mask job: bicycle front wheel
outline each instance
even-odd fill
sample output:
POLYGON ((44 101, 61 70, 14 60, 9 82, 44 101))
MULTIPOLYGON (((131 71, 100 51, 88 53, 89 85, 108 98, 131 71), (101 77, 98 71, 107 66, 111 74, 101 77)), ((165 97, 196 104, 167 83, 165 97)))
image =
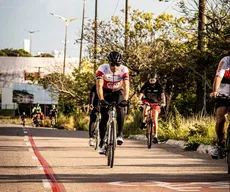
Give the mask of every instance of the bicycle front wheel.
POLYGON ((227 160, 228 170, 228 174, 230 174, 230 124, 227 130, 227 134, 226 147, 226 154, 227 160))
POLYGON ((152 138, 153 140, 152 136, 152 132, 153 126, 152 121, 149 121, 147 129, 148 131, 147 132, 147 136, 146 134, 147 138, 147 145, 148 149, 150 149, 152 145, 152 138))
POLYGON ((116 132, 115 130, 116 128, 115 123, 113 120, 110 124, 108 139, 108 143, 107 148, 108 146, 107 153, 107 165, 111 167, 109 168, 113 168, 114 162, 115 145, 116 143, 116 134, 115 136, 116 132))

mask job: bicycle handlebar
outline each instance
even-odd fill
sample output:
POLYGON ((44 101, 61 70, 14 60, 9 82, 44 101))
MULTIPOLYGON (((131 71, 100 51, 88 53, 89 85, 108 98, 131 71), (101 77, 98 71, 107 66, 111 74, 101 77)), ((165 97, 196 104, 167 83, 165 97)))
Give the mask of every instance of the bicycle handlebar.
POLYGON ((221 99, 226 100, 230 100, 230 96, 222 95, 224 94, 220 94, 215 97, 216 100, 221 99))

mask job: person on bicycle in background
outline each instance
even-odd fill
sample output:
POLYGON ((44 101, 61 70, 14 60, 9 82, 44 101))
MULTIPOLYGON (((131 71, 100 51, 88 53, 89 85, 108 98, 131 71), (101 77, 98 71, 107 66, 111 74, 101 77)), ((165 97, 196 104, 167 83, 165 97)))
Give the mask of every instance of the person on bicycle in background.
POLYGON ((96 88, 96 84, 94 84, 91 89, 90 91, 89 106, 90 114, 89 131, 89 144, 90 146, 94 146, 94 125, 96 121, 97 117, 97 113, 99 109, 99 102, 96 88))
POLYGON ((32 111, 32 123, 34 120, 34 116, 35 118, 37 114, 40 119, 40 115, 42 111, 40 106, 38 102, 33 108, 32 111))
POLYGON ((123 138, 124 114, 124 109, 123 107, 127 106, 128 102, 129 92, 129 71, 127 67, 121 64, 122 62, 122 54, 116 51, 109 52, 108 59, 109 63, 100 65, 97 71, 96 76, 97 80, 96 81, 96 85, 97 93, 100 101, 101 109, 100 107, 101 117, 101 121, 99 125, 100 135, 100 140, 98 152, 101 154, 104 154, 104 148, 103 148, 105 132, 106 132, 106 127, 109 116, 108 115, 108 104, 115 101, 118 105, 116 109, 117 113, 117 123, 118 127, 117 140, 117 145, 122 145, 124 141, 123 138))
MULTIPOLYGON (((154 143, 158 143, 157 133, 158 127, 158 117, 161 111, 161 107, 164 107, 166 103, 166 99, 165 97, 164 90, 158 79, 157 73, 152 72, 148 74, 148 81, 141 87, 140 94, 138 98, 140 106, 141 105, 147 103, 148 105, 149 103, 153 110, 153 112, 152 112, 154 123, 154 129, 153 127, 154 134, 153 141, 154 143), (144 95, 144 100, 143 98, 144 95)), ((149 110, 149 106, 145 105, 144 106, 144 111, 143 109, 142 119, 143 121, 140 128, 143 129, 147 127, 146 121, 147 117, 147 111, 149 110)))
POLYGON ((24 111, 23 114, 22 113, 21 117, 22 123, 25 119, 26 121, 27 116, 24 111))
POLYGON ((58 112, 55 105, 53 104, 52 103, 52 107, 49 113, 49 116, 52 124, 52 118, 54 118, 56 123, 57 114, 58 112))
MULTIPOLYGON (((225 124, 227 116, 230 106, 230 101, 228 100, 224 100, 218 99, 216 105, 216 124, 215 128, 216 134, 218 141, 216 147, 212 150, 211 154, 212 158, 218 159, 219 158, 224 158, 225 154, 225 148, 224 150, 225 145, 224 141, 225 129, 225 124)), ((230 96, 230 71, 229 73, 230 67, 230 56, 226 56, 221 59, 218 66, 214 80, 213 85, 213 90, 211 94, 210 92, 210 97, 214 97, 215 98, 219 95, 230 96)))

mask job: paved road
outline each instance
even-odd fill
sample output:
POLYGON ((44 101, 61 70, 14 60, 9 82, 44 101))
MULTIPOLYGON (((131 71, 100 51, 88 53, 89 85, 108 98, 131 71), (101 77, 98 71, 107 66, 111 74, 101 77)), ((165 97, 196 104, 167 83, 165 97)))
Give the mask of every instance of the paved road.
POLYGON ((20 125, 0 124, 0 192, 41 192, 45 191, 76 192, 153 192, 171 192, 175 191, 192 192, 230 192, 230 178, 226 171, 226 164, 225 160, 211 160, 209 156, 195 152, 184 151, 179 148, 164 144, 154 145, 153 149, 147 149, 144 141, 131 140, 125 139, 125 143, 117 148, 115 156, 115 164, 113 169, 108 168, 106 159, 104 155, 100 155, 92 148, 88 146, 87 132, 76 131, 56 130, 45 128, 34 128, 30 127, 24 128, 20 125))

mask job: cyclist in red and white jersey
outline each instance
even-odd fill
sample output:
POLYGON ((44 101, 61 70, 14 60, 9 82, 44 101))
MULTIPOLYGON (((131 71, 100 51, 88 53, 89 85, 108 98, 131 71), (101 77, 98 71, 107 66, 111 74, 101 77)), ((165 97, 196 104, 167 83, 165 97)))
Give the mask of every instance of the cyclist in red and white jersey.
MULTIPOLYGON (((227 114, 229 110, 230 106, 230 102, 226 100, 219 100, 218 98, 216 108, 216 134, 218 138, 218 141, 217 145, 212 152, 212 157, 216 159, 225 157, 224 156, 224 138, 225 130, 224 130, 227 114)), ((230 71, 229 73, 230 67, 230 56, 225 56, 227 57, 223 57, 219 63, 213 85, 213 92, 209 95, 212 97, 216 98, 219 94, 227 96, 230 96, 230 71)))
POLYGON ((127 106, 129 93, 129 71, 127 67, 121 64, 122 60, 122 54, 116 51, 111 51, 108 57, 109 64, 104 64, 100 65, 97 71, 96 76, 97 93, 100 101, 101 107, 101 121, 99 126, 100 132, 100 137, 101 141, 100 142, 98 151, 100 154, 104 154, 103 142, 106 130, 106 127, 108 119, 108 104, 114 101, 122 107, 117 107, 117 121, 118 129, 117 140, 117 144, 120 145, 124 142, 123 137, 124 113, 124 109, 123 107, 127 106))

